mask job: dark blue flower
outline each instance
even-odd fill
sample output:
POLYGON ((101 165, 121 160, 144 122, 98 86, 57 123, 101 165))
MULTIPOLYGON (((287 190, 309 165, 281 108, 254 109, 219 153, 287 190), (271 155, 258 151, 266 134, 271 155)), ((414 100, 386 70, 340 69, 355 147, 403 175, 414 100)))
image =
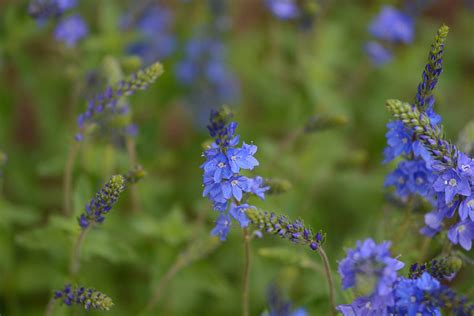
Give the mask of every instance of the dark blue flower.
POLYGON ((440 175, 433 185, 434 190, 437 192, 445 192, 445 201, 448 205, 456 195, 469 196, 471 195, 471 189, 469 179, 464 176, 460 176, 454 169, 449 169, 440 175))
POLYGON ((369 26, 369 32, 375 37, 381 40, 384 40, 395 43, 401 42, 402 43, 411 43, 414 36, 414 21, 410 16, 390 6, 384 6, 377 17, 376 16, 369 26))
POLYGON ((62 290, 55 291, 54 299, 61 300, 64 304, 68 306, 77 305, 82 306, 86 311, 93 310, 99 310, 108 311, 114 305, 110 297, 94 289, 77 286, 66 285, 62 290))
POLYGON ((391 51, 387 48, 381 44, 375 41, 370 41, 366 43, 364 47, 365 51, 374 65, 379 66, 386 64, 392 60, 393 59, 393 55, 391 51))
POLYGON ((56 28, 54 33, 55 37, 58 41, 64 42, 66 46, 70 47, 74 47, 78 41, 84 38, 88 33, 88 26, 80 15, 76 14, 75 15, 68 17, 61 21, 59 23, 56 28))
POLYGON ((397 284, 395 290, 395 306, 401 315, 413 316, 424 315, 437 315, 441 316, 440 310, 436 303, 436 300, 431 298, 432 294, 436 292, 440 287, 439 281, 426 272, 419 278, 414 280, 402 278, 397 284))

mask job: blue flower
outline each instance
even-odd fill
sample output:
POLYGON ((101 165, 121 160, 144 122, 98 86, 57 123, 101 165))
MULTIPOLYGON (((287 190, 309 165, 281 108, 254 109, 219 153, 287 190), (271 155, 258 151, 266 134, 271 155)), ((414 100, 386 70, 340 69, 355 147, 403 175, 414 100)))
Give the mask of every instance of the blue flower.
POLYGON ((238 173, 242 169, 252 170, 254 167, 259 165, 258 161, 253 157, 257 151, 257 147, 254 145, 249 145, 244 142, 241 148, 230 148, 227 152, 228 161, 231 169, 233 173, 238 173))
POLYGON ((395 306, 401 315, 413 316, 424 315, 441 315, 439 307, 434 299, 430 298, 440 287, 439 281, 432 277, 429 273, 425 272, 420 278, 414 280, 402 278, 395 287, 395 306))
POLYGON ((469 179, 464 176, 460 176, 454 169, 449 169, 440 175, 433 185, 434 190, 437 192, 445 192, 445 200, 446 204, 450 203, 456 195, 471 196, 471 189, 469 179))
POLYGON ((269 311, 262 314, 261 316, 307 316, 308 314, 304 308, 293 309, 291 301, 287 300, 283 297, 279 288, 278 288, 273 284, 269 286, 268 293, 268 299, 269 311))
POLYGON ((474 160, 469 157, 465 154, 461 152, 458 152, 457 166, 457 170, 460 176, 464 176, 474 178, 474 160))
POLYGON ((394 43, 411 43, 414 36, 414 22, 412 18, 406 14, 390 6, 384 6, 378 16, 374 18, 369 27, 369 32, 375 37, 381 40, 385 40, 394 43))
POLYGON ((227 235, 230 229, 231 223, 231 219, 229 215, 225 213, 221 213, 217 219, 216 224, 211 233, 214 236, 219 236, 222 241, 226 241, 227 235))
POLYGON ((473 222, 474 220, 474 194, 471 194, 470 196, 464 199, 463 200, 459 208, 459 215, 461 219, 461 220, 465 220, 469 217, 473 222))
POLYGON ((258 176, 257 177, 248 179, 250 180, 249 189, 251 193, 257 196, 264 201, 265 197, 264 193, 270 189, 270 186, 265 186, 264 184, 264 180, 262 177, 258 176))
POLYGON ((247 227, 250 223, 250 221, 246 215, 246 209, 253 207, 247 204, 243 204, 239 205, 232 203, 231 202, 229 210, 229 214, 240 223, 241 227, 247 227))
POLYGON ((391 51, 381 44, 377 42, 373 41, 370 41, 366 43, 364 47, 365 51, 374 65, 379 66, 386 64, 392 60, 393 59, 393 55, 391 51))
POLYGON ((393 284, 397 278, 397 271, 403 268, 404 264, 400 261, 392 257, 389 252, 390 242, 384 242, 378 245, 370 238, 362 242, 358 241, 355 249, 349 249, 347 252, 347 257, 340 262, 338 271, 341 276, 343 289, 345 289, 362 286, 361 281, 372 283, 374 284, 369 291, 369 295, 374 293, 380 296, 385 296, 391 293, 393 284))
POLYGON ((55 37, 58 41, 64 42, 68 47, 74 47, 78 41, 87 36, 88 32, 88 28, 85 22, 81 16, 77 14, 69 17, 61 21, 57 26, 54 33, 55 37))
POLYGON ((450 228, 448 232, 448 237, 453 244, 460 244, 462 248, 469 251, 472 246, 472 241, 474 238, 474 222, 470 220, 466 220, 458 223, 450 228))
POLYGON ((274 15, 278 18, 284 20, 288 20, 297 18, 300 14, 300 10, 295 0, 267 0, 266 2, 268 7, 272 13, 274 15))
POLYGON ((403 161, 399 163, 397 168, 387 176, 384 184, 387 188, 387 186, 394 186, 396 190, 397 195, 402 199, 406 199, 409 195, 411 193, 409 184, 411 175, 409 168, 407 168, 407 161, 403 161))
POLYGON ((250 192, 250 182, 249 178, 242 176, 234 176, 229 179, 221 181, 221 187, 223 196, 228 200, 234 197, 237 201, 241 200, 244 192, 250 192))
POLYGON ((412 150, 412 142, 413 134, 412 130, 408 129, 401 121, 395 120, 387 123, 387 128, 388 130, 386 134, 388 148, 385 151, 385 158, 384 162, 390 161, 402 154, 409 154, 412 150))

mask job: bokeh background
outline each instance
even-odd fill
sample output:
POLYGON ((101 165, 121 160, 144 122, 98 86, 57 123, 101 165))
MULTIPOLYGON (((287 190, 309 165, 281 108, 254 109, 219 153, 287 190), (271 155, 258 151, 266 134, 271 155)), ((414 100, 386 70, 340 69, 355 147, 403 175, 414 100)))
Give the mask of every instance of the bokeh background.
MULTIPOLYGON (((79 283, 98 288, 113 298, 115 305, 110 315, 138 315, 162 279, 194 240, 202 240, 205 249, 170 279, 156 308, 148 315, 240 315, 243 256, 242 233, 234 226, 226 242, 218 243, 207 238, 217 214, 202 195, 201 154, 208 135, 205 127, 210 109, 226 103, 233 109, 242 139, 257 144, 259 165, 252 174, 289 181, 291 189, 253 204, 296 218, 301 216, 306 223, 327 233, 326 249, 336 278, 338 303, 349 303, 351 295, 341 291, 336 273, 337 261, 344 257, 344 249, 369 236, 379 241, 394 240, 393 253, 407 263, 420 259, 420 248, 426 258, 439 252, 441 242, 428 244, 417 232, 423 223, 423 213, 415 214, 402 231, 403 208, 384 186, 384 178, 394 165, 382 165, 386 124, 390 118, 383 104, 387 98, 413 101, 432 39, 442 22, 451 26, 444 59, 445 68, 436 91, 436 109, 443 117, 448 137, 454 141, 474 116, 474 2, 457 0, 395 1, 331 0, 299 1, 300 11, 296 16, 274 8, 271 1, 256 0, 164 1, 84 0, 57 16, 42 19, 32 14, 28 1, 0 1, 0 150, 8 156, 0 178, 0 315, 42 315, 53 289, 61 289, 67 279, 69 255, 79 231, 75 218, 111 174, 127 172, 136 161, 148 172, 145 178, 123 196, 101 227, 93 231, 85 242, 79 283), (72 218, 62 215, 65 167, 77 132, 76 116, 86 109, 88 99, 114 81, 158 60, 163 64, 164 73, 150 88, 127 99, 130 109, 117 124, 127 129, 84 138, 80 145, 72 171, 72 218), (405 42, 378 41, 369 31, 369 26, 387 4, 413 19, 413 39, 405 42), (57 35, 58 24, 78 13, 88 29, 71 44, 57 35), (391 57, 382 62, 367 55, 367 42, 376 40, 390 50, 391 57)), ((267 307, 267 290, 270 283, 278 284, 286 298, 315 316, 328 314, 327 290, 318 255, 272 236, 252 240, 251 315, 260 315, 267 307)), ((473 295, 474 274, 466 267, 453 286, 473 295)), ((54 315, 82 315, 86 312, 57 305, 54 315)))

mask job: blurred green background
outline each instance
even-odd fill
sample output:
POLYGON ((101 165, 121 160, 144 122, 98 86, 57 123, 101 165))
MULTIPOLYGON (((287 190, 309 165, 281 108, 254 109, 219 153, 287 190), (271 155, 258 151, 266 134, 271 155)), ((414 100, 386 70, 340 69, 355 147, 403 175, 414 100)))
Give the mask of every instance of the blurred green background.
MULTIPOLYGON (((227 50, 225 61, 238 80, 239 97, 230 100, 242 139, 258 146, 257 158, 261 164, 252 174, 288 180, 293 186, 288 192, 251 203, 295 218, 301 217, 314 228, 327 232, 326 249, 336 278, 338 303, 349 303, 350 295, 341 291, 336 273, 338 260, 344 258, 344 249, 369 236, 379 241, 392 239, 396 241, 392 250, 407 263, 419 260, 422 245, 428 246, 426 256, 436 255, 440 247, 435 241, 429 245, 417 232, 424 222, 422 212, 414 216, 406 233, 397 237, 403 217, 402 207, 389 202, 382 182, 394 165, 382 165, 385 126, 390 118, 384 106, 386 98, 413 100, 433 37, 442 21, 450 26, 445 55, 445 66, 436 93, 436 109, 443 117, 448 137, 453 140, 474 115, 474 11, 467 1, 450 0, 426 1, 415 17, 415 37, 412 44, 393 47, 393 61, 378 67, 374 66, 364 52, 364 43, 371 39, 367 26, 383 5, 406 6, 404 1, 361 1, 339 0, 319 2, 311 25, 303 28, 294 21, 282 21, 272 15, 262 0, 227 1, 225 15, 227 26, 217 34, 227 50), (308 133, 302 131, 310 118, 340 115, 348 120, 345 125, 308 133)), ((53 39, 54 20, 41 25, 28 15, 27 1, 0 1, 0 150, 9 155, 0 180, 0 315, 42 315, 53 289, 61 289, 67 280, 69 256, 79 229, 75 218, 63 216, 63 178, 66 161, 77 131, 76 116, 85 110, 87 97, 105 87, 108 64, 118 65, 124 74, 130 74, 141 66, 126 48, 139 37, 137 29, 120 27, 126 13, 139 12, 146 1, 84 0, 73 10, 80 12, 89 25, 89 35, 72 49, 53 39)), ((152 315, 240 315, 243 256, 242 236, 235 224, 226 242, 215 244, 207 238, 216 216, 210 203, 202 196, 201 153, 208 136, 203 121, 215 101, 212 94, 202 100, 195 96, 197 87, 183 86, 176 77, 176 69, 185 54, 185 44, 197 32, 212 32, 216 25, 209 1, 160 1, 173 17, 168 30, 175 40, 174 51, 161 59, 165 73, 146 90, 129 98, 132 119, 140 129, 134 140, 137 159, 148 175, 136 185, 138 210, 133 211, 132 191, 126 191, 103 225, 89 234, 85 243, 79 283, 99 289, 112 297, 115 304, 110 315, 138 315, 148 301, 154 289, 183 251, 197 239, 212 244, 209 253, 180 270, 170 281, 152 315)), ((272 236, 252 240, 251 315, 259 315, 267 307, 266 292, 269 284, 275 280, 296 306, 304 306, 311 315, 326 315, 328 310, 326 282, 319 270, 320 258, 305 247, 298 247, 272 236)), ((123 142, 114 143, 86 138, 82 143, 74 165, 72 198, 75 217, 84 211, 84 206, 113 173, 126 173, 133 166, 123 142)), ((473 293, 474 274, 468 266, 453 286, 473 293)), ((57 305, 54 315, 82 315, 86 312, 57 305)))

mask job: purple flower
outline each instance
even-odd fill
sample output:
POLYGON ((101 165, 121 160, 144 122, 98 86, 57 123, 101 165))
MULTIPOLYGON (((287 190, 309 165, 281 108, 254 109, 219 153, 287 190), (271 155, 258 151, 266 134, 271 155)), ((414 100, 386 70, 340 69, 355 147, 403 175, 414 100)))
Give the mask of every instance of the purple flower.
POLYGON ((337 306, 337 310, 345 316, 360 316, 364 315, 371 316, 386 316, 390 315, 388 309, 393 303, 393 295, 390 294, 385 296, 381 296, 374 294, 369 296, 363 296, 356 299, 350 304, 341 305, 337 306))
POLYGON ((235 198, 239 202, 242 198, 243 192, 250 192, 250 183, 249 178, 242 176, 235 176, 227 180, 221 181, 221 187, 224 198, 228 199, 235 198))
POLYGON ((295 0, 267 0, 267 5, 274 16, 280 19, 284 20, 288 20, 297 18, 300 14, 300 10, 295 0))
POLYGON ((378 39, 396 43, 400 42, 408 44, 412 42, 414 35, 414 22, 412 18, 406 14, 390 6, 384 6, 377 17, 375 17, 369 27, 369 32, 378 39))
POLYGON ((369 57, 372 62, 375 66, 380 66, 388 63, 393 59, 393 55, 391 51, 381 44, 377 42, 373 41, 370 41, 365 44, 364 48, 366 53, 369 57))
POLYGON ((465 176, 461 176, 453 169, 449 169, 441 174, 435 182, 433 187, 436 192, 445 192, 445 199, 446 205, 450 203, 456 195, 471 196, 471 189, 469 181, 465 176))
POLYGON ((474 222, 468 220, 460 222, 450 228, 448 232, 448 237, 453 244, 460 244, 462 248, 469 251, 472 246, 472 239, 474 239, 474 222))
POLYGON ((78 41, 85 37, 88 33, 88 27, 83 19, 80 15, 76 14, 65 19, 60 22, 57 26, 54 33, 57 40, 65 43, 69 47, 74 47, 78 41))

